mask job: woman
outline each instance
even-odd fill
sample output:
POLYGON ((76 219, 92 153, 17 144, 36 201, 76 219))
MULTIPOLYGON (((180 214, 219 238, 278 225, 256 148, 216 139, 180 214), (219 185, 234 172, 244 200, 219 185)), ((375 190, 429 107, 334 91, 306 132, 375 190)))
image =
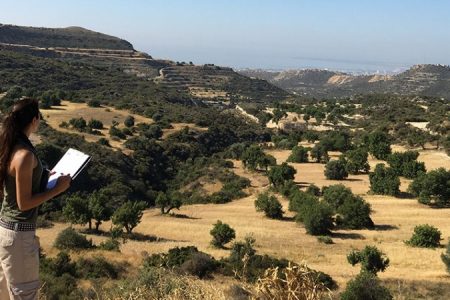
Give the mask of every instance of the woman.
POLYGON ((53 189, 42 191, 41 182, 43 171, 42 163, 37 156, 35 149, 29 140, 30 134, 38 130, 40 119, 38 100, 28 98, 17 101, 11 112, 4 118, 0 134, 0 193, 4 197, 0 213, 0 300, 7 299, 37 299, 39 286, 39 243, 35 234, 38 206, 65 191, 70 185, 70 176, 61 176, 53 189))

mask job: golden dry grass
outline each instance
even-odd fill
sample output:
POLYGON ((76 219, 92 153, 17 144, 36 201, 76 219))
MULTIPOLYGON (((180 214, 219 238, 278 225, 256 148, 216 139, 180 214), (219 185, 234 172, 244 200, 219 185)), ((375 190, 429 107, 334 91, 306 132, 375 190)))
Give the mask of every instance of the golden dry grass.
MULTIPOLYGON (((268 188, 268 179, 261 173, 256 173, 245 170, 239 161, 234 161, 236 174, 247 177, 251 180, 251 187, 247 189, 249 196, 223 205, 213 204, 183 206, 177 213, 186 215, 190 218, 175 218, 161 215, 156 208, 145 211, 142 221, 134 231, 141 233, 156 236, 162 239, 157 242, 145 242, 129 241, 122 246, 119 256, 135 266, 139 265, 144 251, 150 254, 164 252, 175 246, 193 245, 217 258, 229 256, 229 250, 211 248, 209 244, 211 237, 209 232, 216 221, 221 220, 235 229, 238 241, 251 233, 256 240, 256 248, 258 252, 292 260, 299 263, 304 262, 310 267, 328 273, 342 286, 359 272, 359 267, 353 267, 347 263, 346 256, 351 249, 361 249, 367 245, 374 245, 387 254, 391 262, 390 267, 383 273, 379 273, 380 279, 401 280, 406 283, 415 281, 435 283, 450 284, 450 279, 440 258, 443 249, 427 249, 413 248, 405 245, 404 241, 410 238, 414 227, 419 224, 428 223, 440 229, 445 243, 450 235, 450 209, 435 209, 419 204, 416 199, 401 199, 385 196, 368 195, 369 186, 368 175, 350 176, 350 180, 340 181, 326 180, 323 174, 323 165, 314 163, 292 164, 298 171, 294 181, 303 186, 313 183, 319 187, 339 183, 349 187, 371 204, 373 210, 372 219, 377 226, 377 230, 338 230, 332 237, 335 244, 329 245, 318 242, 316 237, 307 235, 304 227, 289 220, 272 220, 255 211, 254 204, 257 194, 268 188)), ((428 169, 443 167, 450 169, 450 158, 440 151, 422 151, 418 160, 424 161, 428 169)), ((38 231, 44 249, 52 253, 51 245, 58 231, 62 229, 64 225, 57 225, 51 229, 43 229, 38 231)), ((287 159, 290 151, 278 150, 266 151, 275 156, 279 163, 287 159)), ((401 190, 406 191, 408 180, 402 180, 401 190)), ((286 212, 288 204, 286 199, 280 199, 286 212)), ((107 223, 100 227, 107 231, 111 225, 107 223)), ((373 167, 377 161, 371 159, 370 163, 373 167)), ((292 217, 293 213, 287 212, 286 217, 292 217)), ((95 242, 99 242, 100 237, 93 237, 95 242)), ((335 158, 339 153, 332 153, 335 158)))
POLYGON ((123 123, 126 117, 130 115, 135 118, 135 123, 153 123, 152 119, 148 118, 126 111, 104 106, 96 108, 90 107, 85 103, 75 103, 63 100, 60 106, 56 106, 49 109, 41 109, 42 114, 46 122, 53 128, 59 131, 74 133, 84 136, 85 139, 90 142, 96 142, 102 137, 109 139, 112 147, 122 150, 124 149, 122 142, 114 141, 110 139, 109 130, 114 120, 119 123, 118 127, 123 129, 124 125, 123 123), (74 130, 66 129, 58 126, 64 121, 68 123, 73 118, 83 117, 87 122, 93 118, 102 122, 105 128, 99 131, 104 135, 96 135, 78 132, 74 130))
POLYGON ((198 131, 206 131, 209 129, 206 127, 200 127, 195 124, 191 123, 173 123, 171 124, 173 128, 163 129, 163 132, 162 139, 164 139, 171 135, 172 134, 181 130, 187 127, 190 129, 198 131))

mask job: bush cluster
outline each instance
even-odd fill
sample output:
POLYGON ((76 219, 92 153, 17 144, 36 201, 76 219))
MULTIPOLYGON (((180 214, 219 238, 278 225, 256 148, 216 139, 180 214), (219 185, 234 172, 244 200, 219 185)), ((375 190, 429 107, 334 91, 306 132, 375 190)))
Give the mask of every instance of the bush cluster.
POLYGON ((400 180, 398 176, 395 171, 391 168, 387 168, 382 164, 377 164, 375 168, 374 172, 369 174, 370 186, 371 191, 375 194, 388 195, 395 196, 399 194, 400 180))
POLYGON ((394 152, 387 157, 387 161, 395 173, 399 176, 403 176, 409 179, 415 178, 421 173, 425 173, 426 171, 425 164, 422 162, 416 162, 420 152, 414 151, 407 151, 402 153, 398 152, 394 152))
POLYGON ((283 216, 283 212, 281 203, 280 203, 274 195, 271 195, 267 192, 258 195, 256 200, 255 201, 255 206, 257 211, 263 211, 267 217, 274 219, 281 219, 283 216))
POLYGON ((424 225, 419 225, 414 228, 414 232, 410 240, 406 241, 406 244, 417 247, 432 248, 440 247, 441 233, 436 227, 426 224, 422 224, 424 225))

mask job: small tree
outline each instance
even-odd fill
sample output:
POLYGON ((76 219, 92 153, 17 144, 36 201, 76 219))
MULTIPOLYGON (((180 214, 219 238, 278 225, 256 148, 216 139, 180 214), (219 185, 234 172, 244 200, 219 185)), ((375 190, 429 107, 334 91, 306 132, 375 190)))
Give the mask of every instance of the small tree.
POLYGON ((361 272, 369 272, 375 275, 380 271, 383 272, 389 265, 389 260, 384 253, 380 251, 377 247, 373 246, 367 246, 361 251, 356 251, 354 250, 349 253, 347 257, 348 262, 353 266, 361 262, 361 272))
POLYGON ((219 248, 223 248, 225 244, 229 242, 235 238, 235 230, 230 227, 229 225, 218 220, 211 231, 210 232, 213 238, 211 242, 211 244, 215 247, 219 248))
POLYGON ((296 173, 296 170, 291 166, 290 166, 285 162, 280 165, 271 167, 268 173, 269 180, 273 186, 277 188, 282 186, 286 181, 293 180, 296 173))
POLYGON ((344 200, 343 204, 339 206, 337 210, 338 216, 336 222, 340 227, 352 229, 372 228, 375 226, 370 216, 371 211, 370 204, 364 201, 365 200, 358 196, 353 196, 344 200))
POLYGON ((171 210, 175 208, 178 209, 181 207, 182 203, 180 196, 180 195, 173 193, 169 195, 166 194, 162 192, 159 192, 157 197, 156 200, 156 206, 160 208, 162 214, 168 214, 171 210))
POLYGON ((306 230, 308 234, 315 235, 327 235, 333 227, 333 222, 332 217, 333 213, 331 208, 325 203, 321 202, 316 202, 315 204, 304 206, 299 213, 297 220, 298 221, 302 220, 304 224, 306 230))
POLYGON ((416 160, 420 154, 416 151, 407 151, 402 153, 398 152, 394 152, 387 157, 387 161, 392 169, 393 169, 398 176, 403 176, 410 179, 417 177, 421 172, 425 173, 426 171, 424 162, 419 163, 416 160))
POLYGON ((370 188, 373 193, 377 194, 386 195, 390 195, 394 196, 399 194, 400 180, 396 174, 395 171, 390 168, 386 168, 383 164, 377 164, 375 168, 374 172, 369 175, 370 184, 370 188))
POLYGON ((411 183, 408 189, 415 196, 419 197, 419 202, 424 204, 441 206, 442 207, 450 205, 450 172, 443 168, 438 169, 434 170, 427 173, 426 174, 422 173, 411 183))
POLYGON ((126 117, 124 121, 124 125, 127 127, 133 127, 135 123, 135 118, 132 116, 130 115, 126 117))
POLYGON ((72 118, 69 122, 70 126, 71 125, 77 130, 82 132, 86 130, 87 125, 86 120, 82 117, 78 118, 72 118))
POLYGON ((391 146, 390 139, 389 135, 385 133, 382 131, 376 131, 369 135, 367 139, 369 151, 375 158, 380 159, 386 159, 391 152, 391 146))
POLYGON ((338 185, 333 185, 324 187, 322 192, 324 201, 328 203, 334 210, 337 210, 345 201, 345 200, 354 196, 350 188, 345 187, 343 184, 336 184, 338 185))
POLYGON ((92 216, 91 212, 89 208, 89 202, 84 199, 78 194, 73 194, 66 199, 66 204, 63 209, 63 214, 66 220, 67 220, 73 224, 77 224, 84 225, 87 223, 89 224, 89 229, 92 229, 92 224, 91 222, 92 216))
POLYGON ((311 157, 316 160, 317 163, 326 163, 329 161, 329 157, 327 149, 322 145, 319 143, 320 144, 316 144, 311 150, 311 157))
POLYGON ((126 139, 126 135, 119 129, 115 126, 113 126, 109 129, 109 133, 111 137, 116 137, 120 139, 126 139))
POLYGON ((414 232, 410 240, 405 242, 407 244, 412 246, 428 248, 435 248, 440 246, 441 232, 437 228, 427 224, 419 225, 414 228, 414 232))
POLYGON ((326 165, 324 172, 326 178, 330 180, 342 180, 348 177, 348 173, 346 169, 346 165, 345 161, 340 159, 341 160, 335 160, 329 161, 326 165))
POLYGON ((269 195, 266 191, 265 193, 259 194, 257 198, 257 200, 255 200, 255 206, 257 211, 264 211, 265 215, 270 218, 275 219, 281 219, 283 216, 283 212, 281 203, 280 203, 274 195, 269 195))
POLYGON ((251 170, 255 170, 260 166, 261 160, 265 155, 265 154, 262 150, 258 145, 252 145, 246 149, 242 155, 242 161, 245 167, 249 168, 251 170))
POLYGON ((88 205, 91 216, 91 218, 95 220, 95 230, 98 231, 99 227, 103 221, 107 221, 110 220, 113 213, 113 211, 109 204, 109 200, 107 196, 101 191, 94 191, 89 197, 89 203, 88 205))
POLYGON ((88 124, 87 126, 92 129, 103 129, 103 123, 100 121, 95 119, 91 119, 88 124))
POLYGON ((146 202, 133 202, 129 201, 124 203, 120 208, 116 210, 112 217, 112 221, 114 225, 121 226, 125 228, 128 234, 131 234, 133 229, 140 223, 143 213, 143 212, 146 207, 146 202))
POLYGON ((303 163, 308 162, 308 149, 301 146, 295 146, 292 148, 292 152, 287 161, 290 162, 299 163, 303 163))
POLYGON ((377 276, 369 272, 362 272, 353 279, 349 281, 344 292, 341 295, 341 300, 360 300, 364 299, 377 300, 392 300, 393 298, 388 288, 382 286, 380 281, 377 276))
POLYGON ((446 266, 447 271, 450 275, 450 239, 449 241, 446 248, 446 253, 442 253, 441 256, 442 261, 443 261, 446 266))
POLYGON ((370 167, 368 161, 368 151, 363 148, 359 148, 357 149, 348 151, 345 153, 346 163, 346 169, 349 174, 353 174, 366 173, 370 170, 370 167))

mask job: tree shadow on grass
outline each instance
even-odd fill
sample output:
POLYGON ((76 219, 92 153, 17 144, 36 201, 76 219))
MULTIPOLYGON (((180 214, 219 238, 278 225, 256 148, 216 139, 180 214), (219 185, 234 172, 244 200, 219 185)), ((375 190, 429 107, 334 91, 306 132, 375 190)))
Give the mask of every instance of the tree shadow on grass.
POLYGON ((197 220, 202 218, 187 216, 189 215, 183 214, 171 213, 167 215, 167 216, 175 218, 184 219, 188 219, 197 220))
POLYGON ((294 185, 295 184, 300 188, 306 188, 310 186, 312 184, 308 182, 294 181, 294 185))
MULTIPOLYGON (((128 240, 147 242, 187 242, 183 240, 177 240, 167 239, 155 236, 155 235, 144 234, 135 232, 129 233, 124 232, 121 238, 128 240)), ((95 229, 82 229, 78 232, 85 234, 99 236, 107 237, 111 237, 111 233, 108 231, 104 231, 100 230, 96 231, 95 229)))
POLYGON ((359 239, 363 240, 366 238, 362 235, 357 233, 348 233, 336 232, 332 232, 330 236, 333 238, 348 239, 359 239))
POLYGON ((188 241, 180 240, 167 239, 159 237, 158 237, 154 235, 138 233, 136 232, 132 232, 134 233, 124 233, 122 237, 122 238, 134 241, 149 242, 186 242, 188 241))
POLYGON ((363 179, 355 178, 346 178, 348 179, 344 179, 343 181, 354 182, 359 182, 363 181, 363 179))
POLYGON ((291 222, 295 221, 295 217, 288 217, 284 216, 280 219, 277 219, 281 221, 291 222))
POLYGON ((380 225, 375 225, 373 229, 371 230, 380 231, 385 231, 394 230, 398 229, 398 227, 394 225, 384 224, 378 224, 380 225))
POLYGON ((401 192, 395 196, 396 198, 403 199, 413 199, 415 198, 414 195, 410 194, 412 193, 405 192, 401 192))

